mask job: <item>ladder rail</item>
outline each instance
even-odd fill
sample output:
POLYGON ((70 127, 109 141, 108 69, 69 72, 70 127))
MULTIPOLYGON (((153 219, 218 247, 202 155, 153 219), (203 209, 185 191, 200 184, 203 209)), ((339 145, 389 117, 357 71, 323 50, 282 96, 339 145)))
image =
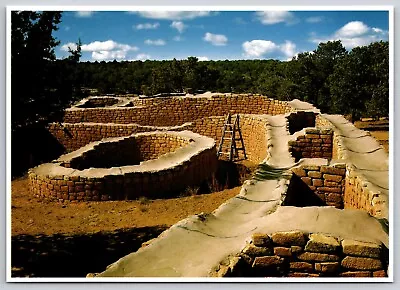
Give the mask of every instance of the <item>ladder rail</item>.
POLYGON ((218 158, 222 151, 223 141, 225 136, 226 130, 226 124, 229 122, 230 118, 230 113, 228 113, 228 115, 225 121, 221 137, 218 150, 217 155, 218 158))
POLYGON ((236 113, 234 117, 229 113, 228 114, 224 124, 218 149, 217 156, 218 158, 221 154, 228 155, 229 161, 233 161, 233 159, 239 157, 238 151, 243 151, 244 158, 247 159, 243 138, 240 127, 240 115, 236 113), (229 147, 224 145, 224 140, 230 140, 229 147), (237 141, 241 141, 241 147, 236 147, 238 146, 237 141), (224 148, 230 150, 227 152, 223 152, 224 148), (231 134, 230 137, 226 137, 227 133, 231 134), (236 137, 237 133, 239 134, 239 138, 236 137), (234 118, 232 123, 232 117, 234 118))

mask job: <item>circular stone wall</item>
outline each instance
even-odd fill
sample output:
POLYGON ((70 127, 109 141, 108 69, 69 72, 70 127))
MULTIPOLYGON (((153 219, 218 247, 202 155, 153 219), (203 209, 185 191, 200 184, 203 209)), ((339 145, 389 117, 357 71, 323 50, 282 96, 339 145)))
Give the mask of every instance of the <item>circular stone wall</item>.
POLYGON ((81 201, 134 199, 143 196, 155 198, 160 198, 171 192, 176 192, 192 185, 198 184, 212 176, 217 167, 215 140, 189 131, 173 132, 168 131, 164 132, 157 131, 136 134, 126 137, 104 139, 97 142, 93 142, 50 163, 43 164, 30 170, 29 175, 31 190, 36 197, 63 200, 81 201))

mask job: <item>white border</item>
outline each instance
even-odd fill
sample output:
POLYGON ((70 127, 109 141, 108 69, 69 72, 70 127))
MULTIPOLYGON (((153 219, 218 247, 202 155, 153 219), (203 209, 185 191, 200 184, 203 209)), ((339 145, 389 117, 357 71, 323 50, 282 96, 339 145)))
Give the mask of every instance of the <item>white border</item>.
POLYGON ((6 134, 7 138, 6 147, 6 163, 7 167, 6 174, 6 203, 7 222, 6 225, 6 250, 7 254, 6 277, 6 282, 85 282, 89 283, 108 282, 183 282, 196 282, 221 283, 244 282, 254 283, 285 282, 330 282, 353 283, 367 282, 374 283, 393 282, 394 247, 393 246, 394 226, 393 213, 394 177, 393 173, 394 159, 394 81, 394 8, 392 5, 376 6, 249 6, 245 7, 241 6, 121 6, 33 6, 8 5, 6 12, 6 114, 6 134), (11 277, 11 163, 11 10, 70 11, 186 11, 261 11, 265 10, 282 11, 355 11, 388 11, 389 15, 388 19, 389 23, 389 265, 387 278, 273 278, 15 278, 11 277))

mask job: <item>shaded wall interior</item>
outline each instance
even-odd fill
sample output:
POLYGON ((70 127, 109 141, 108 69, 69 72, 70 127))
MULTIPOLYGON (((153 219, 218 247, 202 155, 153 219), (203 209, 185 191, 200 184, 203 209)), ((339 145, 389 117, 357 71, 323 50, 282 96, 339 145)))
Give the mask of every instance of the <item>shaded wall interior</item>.
POLYGON ((38 165, 55 159, 65 152, 64 146, 43 126, 32 126, 24 128, 19 128, 11 132, 11 174, 13 178, 24 174, 28 169, 38 165))
POLYGON ((304 128, 311 127, 315 127, 316 121, 315 113, 311 112, 301 111, 297 111, 299 112, 292 113, 287 117, 289 125, 289 133, 292 134, 301 130, 304 128))
POLYGON ((141 162, 157 158, 167 153, 173 152, 177 149, 190 143, 190 141, 179 137, 167 135, 151 135, 149 136, 140 136, 125 138, 117 142, 106 142, 98 144, 94 148, 71 160, 69 164, 64 164, 65 167, 69 167, 81 170, 92 167, 97 168, 107 168, 131 165, 137 165, 141 162))

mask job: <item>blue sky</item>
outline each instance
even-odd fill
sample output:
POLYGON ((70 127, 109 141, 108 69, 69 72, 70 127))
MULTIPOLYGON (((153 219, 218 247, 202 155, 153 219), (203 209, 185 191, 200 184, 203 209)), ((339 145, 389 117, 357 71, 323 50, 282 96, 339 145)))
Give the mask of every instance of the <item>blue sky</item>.
POLYGON ((319 43, 331 40, 341 40, 344 46, 349 50, 356 46, 367 45, 373 41, 388 40, 389 16, 388 11, 170 11, 161 10, 136 12, 116 11, 75 11, 63 12, 62 21, 54 35, 61 43, 56 49, 57 59, 68 56, 68 46, 73 48, 79 37, 82 42, 82 61, 93 61, 163 59, 184 59, 191 55, 201 60, 248 59, 271 59, 288 60, 300 52, 315 50, 319 43))

